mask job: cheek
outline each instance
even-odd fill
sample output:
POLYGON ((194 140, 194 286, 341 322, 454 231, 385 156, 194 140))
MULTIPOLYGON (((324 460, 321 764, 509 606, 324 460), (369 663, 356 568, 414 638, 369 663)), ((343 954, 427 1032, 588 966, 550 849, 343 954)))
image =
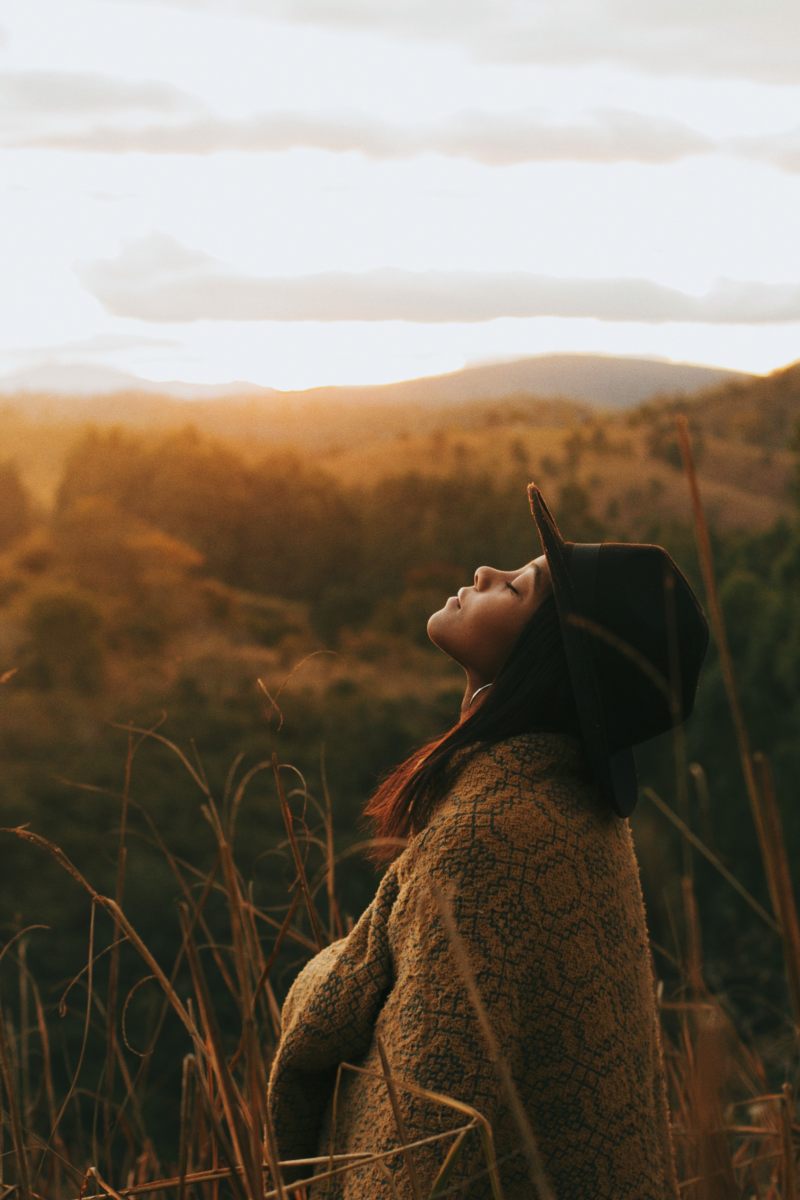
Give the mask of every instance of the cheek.
POLYGON ((429 616, 427 624, 428 637, 437 646, 465 668, 477 671, 488 680, 493 678, 506 656, 517 634, 509 626, 509 614, 491 605, 475 609, 459 609, 454 605, 447 605, 429 616))
POLYGON ((511 622, 507 618, 499 617, 486 621, 479 635, 487 666, 491 666, 493 672, 499 670, 509 655, 511 648, 516 641, 519 633, 516 622, 511 622))
POLYGON ((511 619, 518 614, 511 614, 498 608, 488 609, 480 613, 475 613, 469 627, 469 639, 484 662, 494 668, 498 668, 506 658, 517 638, 521 628, 521 622, 517 619, 511 619))
POLYGON ((459 659, 462 652, 468 650, 475 639, 470 630, 468 624, 461 621, 461 614, 455 606, 446 606, 431 614, 427 622, 427 634, 430 639, 443 650, 459 659))

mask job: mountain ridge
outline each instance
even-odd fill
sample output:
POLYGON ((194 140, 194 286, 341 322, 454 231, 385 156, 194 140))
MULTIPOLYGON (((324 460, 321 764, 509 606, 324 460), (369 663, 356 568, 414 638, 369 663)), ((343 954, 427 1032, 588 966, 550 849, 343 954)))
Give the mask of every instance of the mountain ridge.
POLYGON ((161 383, 143 379, 115 369, 81 364, 53 364, 0 377, 0 396, 33 413, 41 409, 44 397, 48 413, 64 399, 93 409, 93 401, 120 395, 161 396, 189 403, 205 400, 275 401, 282 406, 329 403, 394 405, 420 403, 447 408, 467 402, 528 395, 549 399, 562 398, 587 403, 600 408, 625 409, 663 394, 684 395, 725 383, 762 378, 749 373, 658 358, 588 354, 548 354, 465 366, 455 371, 384 384, 364 385, 325 385, 305 389, 281 390, 239 381, 223 384, 198 385, 171 381, 161 383))

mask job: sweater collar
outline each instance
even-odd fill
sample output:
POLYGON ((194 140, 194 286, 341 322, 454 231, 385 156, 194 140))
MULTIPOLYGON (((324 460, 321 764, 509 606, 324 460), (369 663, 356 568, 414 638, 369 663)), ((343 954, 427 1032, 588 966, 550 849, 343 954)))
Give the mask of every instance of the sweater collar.
POLYGON ((565 775, 586 778, 589 772, 582 741, 577 735, 550 731, 528 731, 493 742, 483 742, 459 748, 453 755, 451 764, 461 784, 479 782, 484 776, 508 772, 531 779, 555 775, 565 775))

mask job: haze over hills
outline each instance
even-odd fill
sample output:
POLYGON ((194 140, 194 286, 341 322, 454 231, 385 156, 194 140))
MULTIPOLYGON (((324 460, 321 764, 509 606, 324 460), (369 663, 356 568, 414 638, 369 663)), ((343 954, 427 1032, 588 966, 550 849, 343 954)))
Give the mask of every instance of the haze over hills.
POLYGON ((521 395, 564 398, 604 408, 628 408, 661 394, 683 395, 730 381, 758 378, 741 372, 658 359, 581 354, 555 354, 471 366, 446 374, 380 385, 328 386, 296 391, 282 391, 238 381, 229 384, 207 385, 148 381, 110 368, 79 364, 54 364, 0 377, 0 395, 14 398, 15 405, 34 415, 44 410, 50 416, 72 416, 78 398, 81 417, 101 418, 92 400, 122 393, 166 397, 184 401, 224 399, 279 400, 282 405, 398 405, 453 406, 472 401, 487 401, 521 395), (53 404, 59 397, 69 398, 67 405, 53 404))
POLYGON ((151 381, 111 367, 80 363, 60 363, 54 362, 0 376, 0 394, 26 394, 32 396, 51 394, 85 398, 132 392, 169 396, 180 400, 210 399, 232 395, 261 394, 273 394, 273 389, 241 381, 219 384, 195 384, 176 381, 151 381))
POLYGON ((642 506, 656 502, 664 512, 680 504, 680 463, 675 437, 675 416, 680 410, 688 415, 701 479, 717 525, 765 527, 789 507, 788 485, 795 467, 789 438, 800 419, 800 362, 764 376, 722 372, 653 360, 607 359, 597 356, 550 356, 546 359, 487 365, 444 376, 373 388, 322 388, 293 393, 257 391, 185 401, 154 391, 118 391, 99 396, 17 392, 0 397, 0 442, 3 458, 13 460, 38 502, 46 508, 53 502, 66 458, 92 425, 99 431, 117 427, 144 445, 202 446, 206 438, 256 468, 270 455, 290 454, 318 464, 342 485, 371 485, 409 471, 448 477, 465 470, 516 471, 529 478, 575 479, 592 493, 600 480, 606 504, 612 502, 635 523, 642 506), (595 403, 520 388, 519 381, 562 365, 562 379, 596 382, 595 403), (618 401, 627 382, 628 405, 602 406, 599 398, 613 386, 618 401))

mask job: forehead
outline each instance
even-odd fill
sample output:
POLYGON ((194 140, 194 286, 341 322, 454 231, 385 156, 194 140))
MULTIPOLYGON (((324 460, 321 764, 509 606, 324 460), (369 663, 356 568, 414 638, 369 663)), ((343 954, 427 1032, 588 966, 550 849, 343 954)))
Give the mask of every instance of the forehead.
POLYGON ((542 554, 525 564, 525 568, 533 567, 539 569, 547 569, 548 567, 547 559, 545 554, 542 554))
POLYGON ((540 572, 549 575, 549 565, 545 555, 541 553, 538 557, 523 563, 520 567, 509 569, 495 568, 502 574, 513 576, 518 575, 533 568, 535 574, 540 572))
POLYGON ((534 586, 537 586, 537 581, 546 580, 550 581, 550 568, 545 554, 541 554, 536 558, 529 561, 524 569, 528 569, 533 568, 533 572, 534 586))

